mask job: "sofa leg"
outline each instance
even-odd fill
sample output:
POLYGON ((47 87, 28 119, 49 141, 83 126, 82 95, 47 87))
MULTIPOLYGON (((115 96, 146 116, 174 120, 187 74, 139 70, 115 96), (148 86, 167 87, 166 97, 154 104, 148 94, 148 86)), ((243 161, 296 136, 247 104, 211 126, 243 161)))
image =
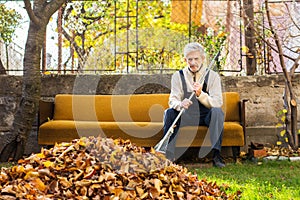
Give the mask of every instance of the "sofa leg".
POLYGON ((236 162, 238 157, 240 153, 240 147, 238 146, 232 146, 232 152, 234 161, 236 162))

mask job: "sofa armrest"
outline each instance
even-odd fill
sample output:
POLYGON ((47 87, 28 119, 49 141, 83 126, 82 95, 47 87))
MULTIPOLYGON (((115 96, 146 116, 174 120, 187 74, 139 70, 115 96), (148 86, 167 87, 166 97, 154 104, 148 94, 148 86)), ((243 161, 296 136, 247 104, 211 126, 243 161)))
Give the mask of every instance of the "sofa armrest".
POLYGON ((39 102, 38 119, 38 126, 39 126, 45 122, 46 122, 50 119, 53 119, 54 109, 54 102, 41 100, 39 102))
POLYGON ((245 139, 246 137, 246 102, 250 99, 244 99, 240 101, 240 107, 239 105, 240 113, 239 111, 240 115, 240 122, 243 128, 244 136, 245 139))

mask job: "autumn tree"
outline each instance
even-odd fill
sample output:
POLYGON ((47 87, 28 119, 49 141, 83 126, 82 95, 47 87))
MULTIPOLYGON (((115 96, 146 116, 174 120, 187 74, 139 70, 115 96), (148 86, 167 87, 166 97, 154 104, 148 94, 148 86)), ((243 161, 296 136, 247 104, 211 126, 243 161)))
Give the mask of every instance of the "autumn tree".
MULTIPOLYGON (((10 9, 6 8, 5 4, 0 4, 0 41, 4 42, 4 43, 6 47, 6 52, 7 52, 7 47, 12 41, 13 36, 15 31, 19 24, 19 20, 21 19, 21 15, 14 10, 15 9, 10 9)), ((6 74, 6 71, 0 56, 0 74, 6 74)), ((8 62, 8 58, 7 53, 6 54, 6 59, 8 62)))
POLYGON ((23 156, 25 145, 29 134, 31 130, 34 119, 35 118, 40 98, 41 82, 40 64, 41 58, 41 52, 44 40, 44 36, 46 32, 46 28, 50 18, 67 0, 36 0, 32 1, 28 0, 24 0, 24 5, 30 19, 27 41, 26 42, 23 64, 24 73, 23 78, 22 95, 11 129, 11 134, 5 138, 6 143, 1 152, 0 161, 6 161, 10 159, 17 160, 23 156))
POLYGON ((62 33, 66 39, 69 43, 70 47, 76 52, 76 56, 79 62, 78 68, 82 70, 86 60, 89 55, 91 49, 94 45, 98 38, 102 35, 113 31, 112 25, 113 23, 112 16, 111 18, 107 18, 112 11, 113 13, 112 1, 75 1, 71 3, 65 4, 62 8, 62 33))

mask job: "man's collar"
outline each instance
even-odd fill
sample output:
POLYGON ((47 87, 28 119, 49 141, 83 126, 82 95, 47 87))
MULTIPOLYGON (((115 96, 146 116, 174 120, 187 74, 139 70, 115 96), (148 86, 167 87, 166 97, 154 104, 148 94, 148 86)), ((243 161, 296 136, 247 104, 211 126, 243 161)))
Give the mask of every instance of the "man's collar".
POLYGON ((199 73, 199 69, 195 72, 192 71, 188 65, 188 69, 190 73, 191 72, 193 74, 197 73, 198 71, 199 73))

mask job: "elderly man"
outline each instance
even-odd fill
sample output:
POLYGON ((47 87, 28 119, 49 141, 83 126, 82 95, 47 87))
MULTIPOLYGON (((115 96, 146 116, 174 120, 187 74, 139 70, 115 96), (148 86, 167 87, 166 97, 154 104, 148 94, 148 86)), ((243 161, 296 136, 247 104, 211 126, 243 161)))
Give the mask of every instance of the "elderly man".
POLYGON ((187 126, 193 126, 203 125, 209 127, 210 138, 213 154, 213 165, 217 167, 224 167, 225 165, 220 154, 223 132, 224 115, 221 107, 223 103, 222 95, 221 82, 220 76, 215 72, 206 68, 205 66, 206 55, 202 46, 198 43, 194 42, 186 45, 184 49, 184 56, 187 66, 183 69, 174 73, 171 82, 171 91, 169 99, 169 106, 170 108, 165 111, 164 120, 164 134, 166 134, 179 113, 181 109, 185 109, 178 122, 174 128, 173 133, 170 138, 166 153, 167 158, 173 161, 176 159, 175 155, 176 135, 180 127, 187 126), (199 83, 199 81, 203 75, 206 75, 204 83, 199 83), (190 101, 189 98, 193 91, 195 94, 190 101), (205 70, 209 70, 207 74, 205 70))

